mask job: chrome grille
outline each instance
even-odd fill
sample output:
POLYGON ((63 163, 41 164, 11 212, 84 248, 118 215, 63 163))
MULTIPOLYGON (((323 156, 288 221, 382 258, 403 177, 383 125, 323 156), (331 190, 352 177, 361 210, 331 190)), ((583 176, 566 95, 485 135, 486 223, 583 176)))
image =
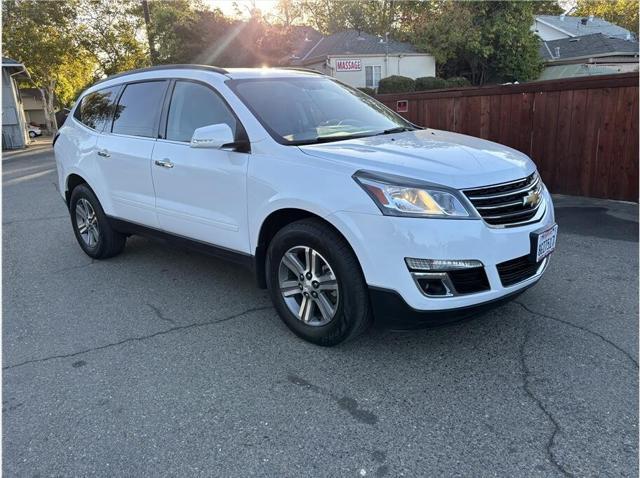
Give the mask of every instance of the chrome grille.
POLYGON ((540 217, 538 213, 544 206, 544 201, 542 193, 542 184, 536 172, 527 177, 516 181, 483 187, 463 190, 463 192, 473 205, 484 221, 490 225, 498 227, 506 227, 515 226, 537 221, 540 217))

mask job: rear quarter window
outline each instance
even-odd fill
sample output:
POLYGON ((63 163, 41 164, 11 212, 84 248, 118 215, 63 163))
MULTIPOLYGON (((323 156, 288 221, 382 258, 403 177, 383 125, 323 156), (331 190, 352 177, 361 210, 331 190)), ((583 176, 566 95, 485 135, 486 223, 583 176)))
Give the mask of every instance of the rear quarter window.
POLYGON ((100 132, 109 124, 114 114, 116 97, 119 87, 112 87, 93 92, 88 94, 81 99, 80 103, 76 108, 73 117, 86 126, 100 132))

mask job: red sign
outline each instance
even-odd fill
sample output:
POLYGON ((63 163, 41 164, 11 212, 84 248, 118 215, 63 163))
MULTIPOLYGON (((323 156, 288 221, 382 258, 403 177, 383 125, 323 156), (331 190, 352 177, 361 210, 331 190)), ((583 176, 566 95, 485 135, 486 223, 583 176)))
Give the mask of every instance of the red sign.
POLYGON ((362 67, 360 59, 336 59, 336 71, 340 72, 347 71, 361 71, 362 67))
POLYGON ((408 100, 399 100, 398 102, 397 100, 396 111, 399 112, 408 112, 408 100))

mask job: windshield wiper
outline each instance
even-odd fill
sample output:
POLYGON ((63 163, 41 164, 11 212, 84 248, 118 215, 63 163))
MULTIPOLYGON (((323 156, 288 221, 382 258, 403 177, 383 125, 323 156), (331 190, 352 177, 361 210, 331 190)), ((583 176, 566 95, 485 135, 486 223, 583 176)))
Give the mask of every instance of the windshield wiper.
POLYGON ((303 145, 325 143, 353 139, 361 138, 371 136, 368 132, 363 134, 345 135, 323 136, 317 137, 312 139, 304 140, 299 140, 291 142, 288 144, 298 146, 303 145))
POLYGON ((378 133, 373 133, 369 132, 350 135, 338 135, 322 136, 311 139, 293 141, 288 144, 298 146, 303 145, 325 143, 345 140, 362 138, 380 135, 398 133, 408 131, 414 131, 416 128, 405 126, 388 129, 378 133))
POLYGON ((380 135, 397 133, 409 131, 413 131, 416 129, 411 127, 405 126, 401 126, 399 127, 387 129, 381 132, 376 134, 376 135, 380 135))

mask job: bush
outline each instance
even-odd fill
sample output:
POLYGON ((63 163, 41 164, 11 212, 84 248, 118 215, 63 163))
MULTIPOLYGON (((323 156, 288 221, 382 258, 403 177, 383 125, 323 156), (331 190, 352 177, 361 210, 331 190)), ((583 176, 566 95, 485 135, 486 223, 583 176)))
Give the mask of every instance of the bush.
POLYGON ((378 86, 378 94, 389 93, 397 93, 410 92, 415 91, 415 82, 413 79, 402 76, 395 75, 385 78, 381 79, 378 86))
POLYGON ((449 86, 446 80, 442 78, 430 77, 420 77, 415 80, 415 87, 416 91, 421 91, 446 88, 449 86))
POLYGON ((376 93, 375 89, 367 87, 359 87, 358 90, 370 96, 374 96, 376 93))
POLYGON ((453 77, 446 80, 448 84, 449 87, 464 87, 471 86, 471 83, 467 78, 463 77, 453 77))

